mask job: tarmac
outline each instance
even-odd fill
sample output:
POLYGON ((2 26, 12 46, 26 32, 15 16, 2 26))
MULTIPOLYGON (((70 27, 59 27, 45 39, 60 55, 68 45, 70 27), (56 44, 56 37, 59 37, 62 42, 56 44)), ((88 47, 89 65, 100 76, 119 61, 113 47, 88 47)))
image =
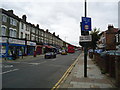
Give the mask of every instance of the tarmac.
POLYGON ((87 63, 87 77, 84 77, 84 53, 82 53, 78 58, 78 60, 75 66, 75 68, 74 66, 71 72, 64 81, 61 81, 63 82, 59 85, 59 89, 64 88, 98 88, 96 89, 101 88, 111 88, 113 89, 114 88, 115 90, 116 86, 114 84, 115 80, 111 78, 105 74, 102 74, 100 68, 96 65, 95 61, 91 59, 88 57, 87 60, 88 60, 87 63))

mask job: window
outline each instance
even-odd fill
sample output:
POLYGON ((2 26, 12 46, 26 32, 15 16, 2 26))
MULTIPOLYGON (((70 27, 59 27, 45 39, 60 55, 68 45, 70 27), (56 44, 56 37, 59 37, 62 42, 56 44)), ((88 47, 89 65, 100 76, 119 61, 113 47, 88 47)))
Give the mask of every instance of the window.
POLYGON ((21 38, 23 38, 23 32, 21 32, 21 38))
POLYGON ((119 40, 118 38, 118 42, 120 42, 120 32, 118 35, 119 40))
POLYGON ((16 30, 14 30, 14 35, 12 36, 16 38, 17 34, 16 30))
POLYGON ((25 38, 27 39, 27 34, 25 34, 25 38))
POLYGON ((7 22, 7 16, 3 15, 2 16, 2 20, 3 22, 7 22))
POLYGON ((2 27, 2 31, 1 32, 2 36, 6 36, 6 28, 4 27, 2 27))
POLYGON ((17 26, 17 21, 15 19, 11 18, 10 19, 10 24, 16 26, 17 26))
POLYGON ((29 41, 29 35, 28 33, 28 38, 27 38, 29 41))
POLYGON ((26 24, 26 31, 28 31, 28 26, 26 24))
POLYGON ((13 30, 11 28, 10 31, 9 36, 12 37, 13 30))
POLYGON ((12 29, 10 29, 10 31, 9 36, 12 37, 17 37, 17 31, 12 29))
POLYGON ((21 29, 24 29, 24 25, 25 24, 21 23, 21 29))
POLYGON ((13 25, 16 26, 17 26, 17 21, 15 20, 13 20, 13 25))

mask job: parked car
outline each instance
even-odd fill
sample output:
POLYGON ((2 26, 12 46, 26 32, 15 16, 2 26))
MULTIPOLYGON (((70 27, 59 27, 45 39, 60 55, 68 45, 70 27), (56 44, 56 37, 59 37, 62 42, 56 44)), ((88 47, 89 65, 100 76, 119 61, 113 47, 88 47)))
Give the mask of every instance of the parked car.
POLYGON ((47 59, 52 58, 56 58, 56 53, 54 52, 49 52, 45 54, 44 58, 47 59))
POLYGON ((61 55, 67 55, 67 52, 64 50, 62 50, 61 53, 61 55))
POLYGON ((103 57, 107 55, 115 55, 120 56, 120 51, 112 50, 108 50, 110 51, 105 51, 101 53, 100 54, 101 57, 103 57))

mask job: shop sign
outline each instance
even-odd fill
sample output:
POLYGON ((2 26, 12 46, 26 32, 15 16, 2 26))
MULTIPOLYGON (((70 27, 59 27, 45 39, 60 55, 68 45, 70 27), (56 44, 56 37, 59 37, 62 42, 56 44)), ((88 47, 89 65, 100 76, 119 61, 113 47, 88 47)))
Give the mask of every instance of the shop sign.
POLYGON ((9 43, 20 44, 25 45, 25 41, 23 40, 16 39, 10 38, 9 39, 9 43))
POLYGON ((34 46, 36 46, 36 43, 35 42, 27 41, 27 45, 34 46))
POLYGON ((7 37, 0 37, 0 43, 7 43, 7 37))

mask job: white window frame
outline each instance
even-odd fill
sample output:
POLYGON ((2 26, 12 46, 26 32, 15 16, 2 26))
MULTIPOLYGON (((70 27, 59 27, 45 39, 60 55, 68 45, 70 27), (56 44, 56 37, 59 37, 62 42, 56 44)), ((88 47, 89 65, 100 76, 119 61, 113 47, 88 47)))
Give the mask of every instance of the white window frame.
POLYGON ((17 26, 17 20, 10 17, 10 24, 16 26, 17 26))
POLYGON ((7 18, 8 16, 4 14, 2 14, 2 20, 3 22, 7 22, 7 18))
POLYGON ((3 36, 7 36, 6 35, 7 29, 7 26, 3 25, 1 25, 1 35, 3 36), (2 28, 5 28, 5 34, 3 35, 3 32, 2 34, 3 30, 2 28))
POLYGON ((10 30, 9 35, 11 37, 15 37, 16 39, 17 35, 17 30, 12 28, 9 28, 9 32, 10 30), (16 31, 16 35, 15 33, 16 31))

